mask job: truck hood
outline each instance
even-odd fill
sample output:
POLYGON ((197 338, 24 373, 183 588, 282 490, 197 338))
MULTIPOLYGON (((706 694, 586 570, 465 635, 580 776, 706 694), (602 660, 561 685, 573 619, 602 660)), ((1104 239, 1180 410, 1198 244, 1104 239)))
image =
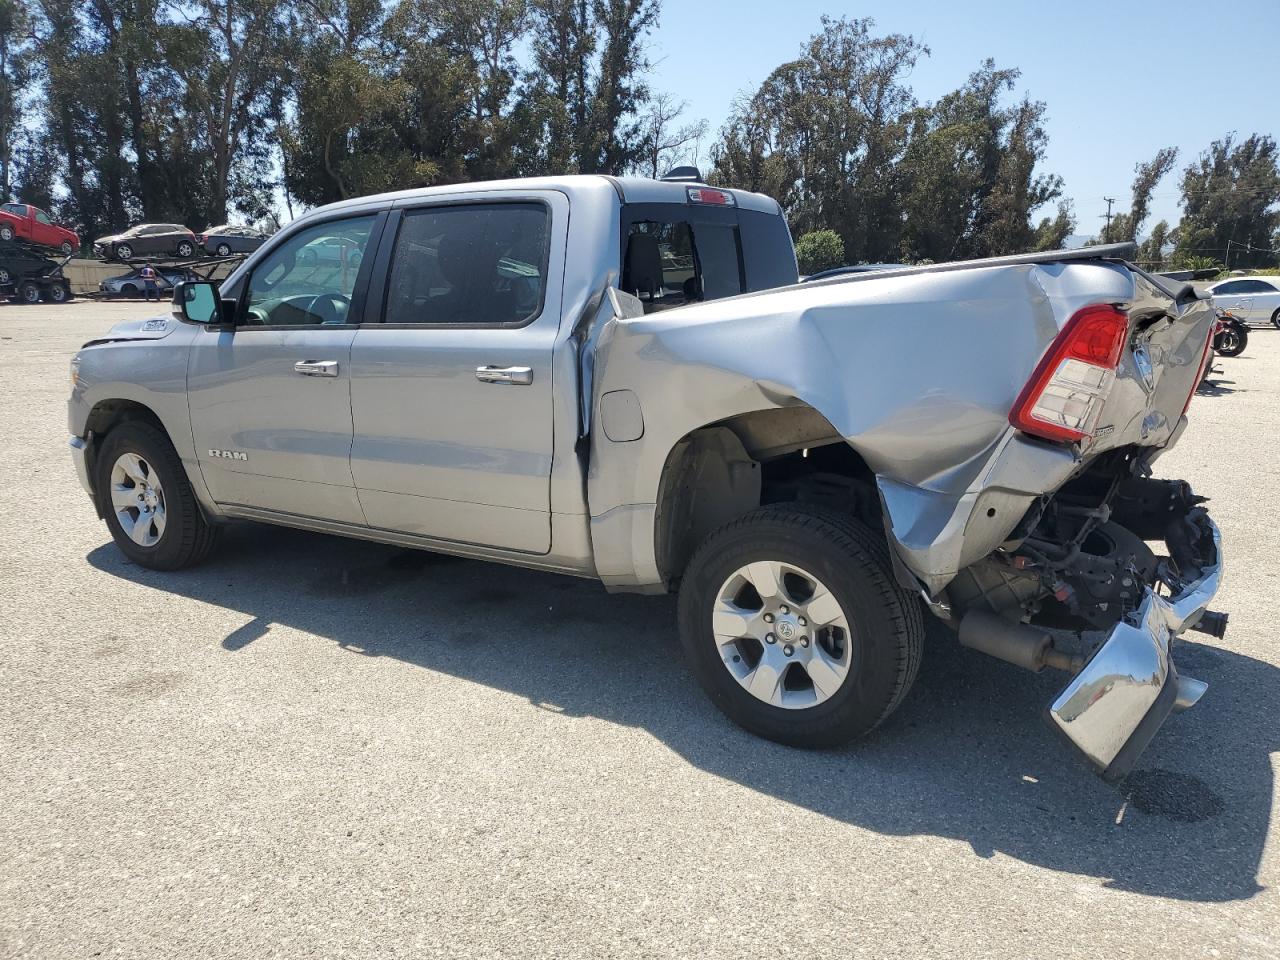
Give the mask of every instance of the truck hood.
POLYGON ((179 326, 179 322, 170 316, 158 316, 150 318, 124 321, 113 326, 106 336, 86 342, 83 346, 88 347, 100 344, 130 341, 149 341, 162 339, 173 333, 179 326))

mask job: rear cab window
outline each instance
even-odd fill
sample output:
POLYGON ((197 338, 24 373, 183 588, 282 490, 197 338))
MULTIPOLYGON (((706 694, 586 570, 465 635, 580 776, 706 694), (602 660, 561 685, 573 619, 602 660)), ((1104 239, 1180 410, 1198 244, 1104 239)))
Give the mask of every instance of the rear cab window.
POLYGON ((640 298, 646 313, 798 282, 794 253, 784 217, 739 208, 735 206, 691 203, 624 203, 622 210, 622 270, 621 289, 640 298))

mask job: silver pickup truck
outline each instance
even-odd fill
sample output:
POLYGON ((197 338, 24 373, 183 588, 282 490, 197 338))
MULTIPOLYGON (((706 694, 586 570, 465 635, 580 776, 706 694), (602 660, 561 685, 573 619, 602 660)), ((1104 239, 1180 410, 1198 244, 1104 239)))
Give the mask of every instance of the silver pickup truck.
POLYGON ((920 664, 926 612, 953 628, 960 643, 1031 669, 1063 669, 1070 677, 1045 714, 1051 726, 1106 778, 1122 777, 1171 711, 1195 704, 1206 685, 1176 673, 1171 642, 1188 627, 1221 636, 1226 616, 1206 610, 1223 575, 1219 532, 1186 482, 1151 479, 1152 462, 1178 438, 1206 360, 1214 312, 1192 289, 1149 276, 1106 247, 857 274, 800 284, 785 218, 771 198, 698 184, 583 176, 448 186, 351 200, 308 213, 272 238, 221 285, 188 282, 175 291, 173 316, 120 324, 73 358, 70 440, 80 479, 119 547, 135 563, 168 571, 202 560, 225 521, 245 518, 600 579, 609 591, 679 592, 679 632, 690 669, 727 716, 762 736, 798 746, 830 746, 870 732, 900 704, 920 664))

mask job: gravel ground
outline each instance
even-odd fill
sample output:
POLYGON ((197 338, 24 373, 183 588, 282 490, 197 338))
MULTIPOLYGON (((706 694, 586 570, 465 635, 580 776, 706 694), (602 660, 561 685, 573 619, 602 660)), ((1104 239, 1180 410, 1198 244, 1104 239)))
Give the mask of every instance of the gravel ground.
POLYGON ((1228 542, 1229 578, 1217 605, 1233 615, 1227 641, 1181 645, 1182 670, 1211 684, 1200 707, 1171 719, 1121 789, 1104 785, 1069 758, 1038 717, 1061 679, 1021 672, 932 634, 918 682, 901 709, 872 740, 834 752, 806 754, 760 741, 727 724, 688 678, 676 647, 673 603, 667 598, 611 597, 589 582, 255 525, 233 527, 207 566, 167 575, 126 564, 77 485, 66 449, 67 360, 79 344, 153 305, 79 303, 59 308, 0 305, 0 792, 0 955, 7 957, 809 957, 1275 957, 1280 954, 1280 842, 1276 839, 1277 653, 1268 598, 1279 587, 1280 507, 1268 491, 1278 463, 1280 333, 1264 329, 1193 406, 1193 428, 1159 466, 1207 494, 1228 542))

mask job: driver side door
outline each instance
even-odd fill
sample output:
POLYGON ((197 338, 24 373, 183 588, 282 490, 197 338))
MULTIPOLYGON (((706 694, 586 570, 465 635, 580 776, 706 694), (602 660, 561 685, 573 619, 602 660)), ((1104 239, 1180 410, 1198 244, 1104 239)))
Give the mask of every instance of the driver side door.
POLYGON ((362 316, 373 251, 386 215, 373 211, 311 225, 286 237, 256 263, 247 277, 238 284, 235 330, 210 330, 199 333, 190 351, 187 387, 193 436, 203 475, 213 500, 223 505, 364 526, 349 462, 353 436, 350 382, 350 348, 362 316))

